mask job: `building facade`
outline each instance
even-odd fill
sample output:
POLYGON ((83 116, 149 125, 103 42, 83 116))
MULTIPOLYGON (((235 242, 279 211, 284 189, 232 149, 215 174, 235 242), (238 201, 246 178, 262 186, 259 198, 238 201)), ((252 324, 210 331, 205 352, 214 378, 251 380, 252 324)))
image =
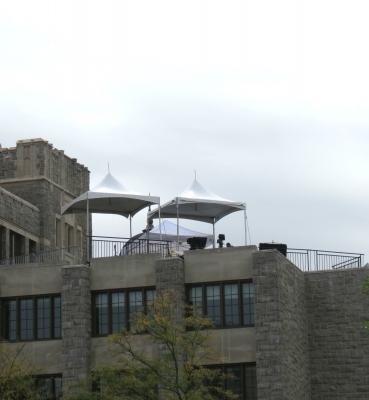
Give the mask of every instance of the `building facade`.
MULTIPOLYGON (((190 302, 201 305, 204 313, 212 318, 216 327, 212 345, 216 350, 216 357, 222 359, 222 369, 234 375, 232 386, 242 399, 277 400, 369 399, 369 336, 364 329, 364 321, 368 320, 369 300, 359 289, 364 277, 369 275, 369 268, 328 268, 324 270, 304 272, 275 249, 259 251, 256 246, 234 247, 186 251, 183 257, 170 257, 157 253, 91 258, 90 264, 84 264, 71 257, 52 260, 20 258, 15 262, 5 262, 0 266, 1 336, 12 342, 26 342, 24 354, 43 369, 44 379, 48 379, 55 394, 63 387, 90 375, 95 366, 112 362, 107 341, 108 334, 129 327, 130 314, 141 307, 159 291, 169 289, 177 292, 178 306, 190 302)), ((51 177, 51 161, 56 153, 61 158, 56 165, 65 163, 66 156, 41 139, 31 143, 18 141, 16 149, 3 149, 2 156, 14 154, 14 164, 1 165, 0 224, 5 231, 5 251, 2 258, 8 260, 17 255, 9 246, 13 232, 21 236, 22 252, 29 254, 35 245, 37 251, 54 251, 58 245, 57 222, 61 205, 88 189, 88 170, 68 158, 71 174, 66 173, 69 167, 51 177), (18 169, 33 170, 20 165, 26 151, 22 148, 30 145, 30 154, 38 154, 40 147, 45 155, 44 167, 37 161, 31 176, 26 178, 18 169), (27 184, 37 193, 58 193, 52 206, 43 203, 27 184), (76 178, 79 169, 81 173, 80 179, 76 178)), ((76 230, 85 236, 83 215, 71 215, 72 221, 59 217, 67 238, 65 223, 74 228, 73 241, 77 237, 76 230)), ((136 341, 147 352, 155 354, 160 350, 154 345, 148 345, 143 336, 136 341)), ((81 259, 85 260, 85 243, 77 240, 82 249, 81 259)))

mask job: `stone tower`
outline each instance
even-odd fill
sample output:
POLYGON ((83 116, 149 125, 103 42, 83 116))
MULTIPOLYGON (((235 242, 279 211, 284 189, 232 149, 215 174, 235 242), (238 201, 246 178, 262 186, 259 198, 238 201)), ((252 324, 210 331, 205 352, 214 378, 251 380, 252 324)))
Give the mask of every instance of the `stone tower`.
POLYGON ((9 258, 31 253, 75 246, 79 246, 82 259, 86 259, 86 215, 81 214, 61 216, 61 207, 89 189, 89 170, 83 165, 78 163, 76 159, 66 156, 63 150, 59 150, 46 140, 39 138, 24 140, 19 140, 14 148, 0 148, 0 224, 1 236, 0 259, 9 258))

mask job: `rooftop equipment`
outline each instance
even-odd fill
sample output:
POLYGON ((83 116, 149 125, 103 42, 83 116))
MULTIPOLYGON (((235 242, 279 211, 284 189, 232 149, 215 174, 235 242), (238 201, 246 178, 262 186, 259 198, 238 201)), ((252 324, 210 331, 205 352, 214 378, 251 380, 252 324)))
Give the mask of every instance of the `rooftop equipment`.
POLYGON ((259 250, 264 250, 275 249, 279 251, 280 253, 286 257, 287 255, 287 244, 277 243, 271 242, 273 243, 259 243, 259 250))
POLYGON ((206 237, 193 237, 187 239, 187 244, 191 245, 190 246, 190 250, 195 250, 204 249, 206 245, 207 239, 206 237))

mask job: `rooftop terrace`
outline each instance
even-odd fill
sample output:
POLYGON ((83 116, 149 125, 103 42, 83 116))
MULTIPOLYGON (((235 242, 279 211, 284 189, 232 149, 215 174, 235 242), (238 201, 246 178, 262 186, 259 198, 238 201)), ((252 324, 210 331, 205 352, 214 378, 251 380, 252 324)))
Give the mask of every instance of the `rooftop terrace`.
MULTIPOLYGON (((171 241, 152 241, 145 239, 137 239, 90 236, 91 248, 91 258, 94 259, 110 257, 123 257, 128 256, 154 253, 159 254, 161 258, 176 256, 173 251, 173 246, 171 241)), ((360 268, 364 266, 364 255, 359 253, 353 253, 306 249, 299 249, 287 248, 286 257, 302 271, 315 271, 335 269, 360 268)), ((36 254, 32 253, 30 254, 7 259, 0 260, 0 265, 6 265, 36 263, 49 263, 67 260, 71 264, 78 264, 86 262, 81 259, 80 250, 78 246, 71 247, 42 252, 36 254)), ((195 250, 200 252, 203 250, 195 250)))

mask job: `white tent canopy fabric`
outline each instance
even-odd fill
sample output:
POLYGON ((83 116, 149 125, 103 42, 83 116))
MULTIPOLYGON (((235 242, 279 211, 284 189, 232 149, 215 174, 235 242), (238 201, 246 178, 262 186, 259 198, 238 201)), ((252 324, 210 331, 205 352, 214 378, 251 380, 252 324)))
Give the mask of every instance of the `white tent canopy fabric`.
MULTIPOLYGON (((131 218, 140 211, 148 206, 156 204, 160 207, 160 197, 156 196, 144 196, 128 190, 108 172, 104 179, 95 187, 90 191, 86 192, 62 207, 61 214, 80 213, 87 212, 86 231, 87 235, 89 231, 89 213, 118 214, 130 219, 130 234, 132 237, 132 225, 131 218)), ((87 253, 89 262, 89 240, 87 240, 87 253)))
MULTIPOLYGON (((141 239, 160 240, 160 230, 162 240, 171 241, 177 241, 177 225, 169 221, 164 220, 161 224, 151 230, 150 230, 148 234, 146 232, 139 238, 141 239)), ((202 233, 195 231, 180 226, 178 227, 179 233, 179 241, 186 243, 188 238, 197 237, 206 237, 207 239, 206 246, 212 245, 213 241, 213 234, 202 233)))
MULTIPOLYGON (((245 210, 246 207, 244 203, 231 201, 218 196, 205 188, 195 179, 189 187, 181 194, 160 207, 160 213, 162 218, 177 218, 177 209, 179 209, 180 218, 195 220, 213 224, 227 215, 240 210, 245 210)), ((159 218, 159 208, 158 208, 148 213, 148 219, 159 218)))
POLYGON ((160 197, 156 196, 144 196, 128 190, 119 182, 109 172, 99 184, 90 191, 88 191, 83 194, 69 203, 62 207, 62 214, 77 213, 86 212, 87 202, 89 203, 89 212, 94 213, 116 214, 121 215, 127 218, 130 216, 132 217, 140 211, 150 205, 156 204, 160 204, 160 197))
POLYGON ((162 206, 148 213, 148 220, 161 217, 164 218, 177 218, 177 226, 180 218, 188 219, 205 222, 213 224, 213 235, 215 241, 215 223, 225 216, 237 211, 244 210, 245 220, 245 244, 246 242, 246 204, 225 199, 213 193, 201 185, 195 178, 191 185, 185 189, 185 191, 162 206))

